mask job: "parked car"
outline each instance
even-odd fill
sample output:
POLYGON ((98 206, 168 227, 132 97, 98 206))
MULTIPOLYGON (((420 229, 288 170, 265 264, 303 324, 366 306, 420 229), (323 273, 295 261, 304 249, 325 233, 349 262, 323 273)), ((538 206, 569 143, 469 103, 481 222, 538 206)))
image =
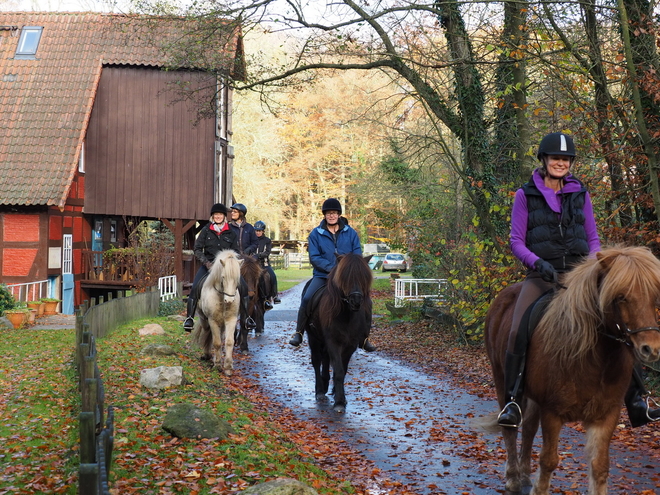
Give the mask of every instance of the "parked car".
POLYGON ((397 270, 405 272, 409 269, 409 263, 405 255, 398 253, 389 253, 385 255, 381 269, 384 272, 390 270, 392 271, 397 270))

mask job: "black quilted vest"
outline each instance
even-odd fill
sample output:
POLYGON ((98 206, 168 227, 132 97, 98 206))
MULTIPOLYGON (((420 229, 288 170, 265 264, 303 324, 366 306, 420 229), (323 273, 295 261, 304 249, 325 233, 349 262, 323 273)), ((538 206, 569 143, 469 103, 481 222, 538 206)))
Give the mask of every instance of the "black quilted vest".
POLYGON ((542 194, 531 180, 522 186, 527 199, 528 215, 526 245, 536 255, 549 262, 560 272, 566 271, 589 254, 589 247, 584 226, 585 222, 584 208, 586 193, 586 189, 583 185, 578 192, 561 194, 561 214, 552 211, 545 200, 542 194))

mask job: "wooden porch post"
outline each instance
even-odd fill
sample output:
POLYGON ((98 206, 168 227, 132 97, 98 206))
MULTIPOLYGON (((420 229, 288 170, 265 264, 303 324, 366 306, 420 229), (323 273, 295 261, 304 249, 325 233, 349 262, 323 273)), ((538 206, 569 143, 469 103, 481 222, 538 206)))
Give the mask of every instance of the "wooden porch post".
POLYGON ((183 282, 184 273, 183 272, 183 235, 196 224, 197 220, 188 220, 184 226, 185 219, 176 219, 172 220, 160 218, 160 219, 169 230, 173 232, 175 241, 175 261, 174 265, 175 269, 175 273, 178 282, 183 282))

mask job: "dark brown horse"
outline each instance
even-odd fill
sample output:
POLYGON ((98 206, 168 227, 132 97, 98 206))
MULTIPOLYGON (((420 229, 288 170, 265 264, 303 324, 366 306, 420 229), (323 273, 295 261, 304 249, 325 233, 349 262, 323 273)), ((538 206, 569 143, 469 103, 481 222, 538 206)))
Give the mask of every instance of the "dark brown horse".
MULTIPOLYGON (((507 493, 517 493, 530 486, 532 444, 540 422, 543 435, 543 443, 539 459, 539 473, 532 492, 536 495, 548 495, 552 475, 558 464, 558 439, 563 423, 581 421, 586 430, 590 495, 606 495, 609 470, 609 443, 618 421, 625 394, 631 380, 634 361, 651 362, 660 359, 660 333, 656 318, 656 304, 660 298, 660 263, 648 249, 636 247, 603 249, 595 258, 587 259, 565 276, 564 287, 556 293, 531 339, 526 361, 521 449, 517 452, 517 428, 501 428, 507 452, 506 487, 507 493)), ((486 318, 485 341, 495 380, 500 408, 505 406, 504 361, 513 310, 520 288, 520 283, 506 288, 494 299, 486 318)), ((496 429, 496 414, 481 424, 496 429)))
POLYGON ((247 294, 249 297, 247 315, 241 311, 240 320, 240 331, 236 339, 241 351, 248 351, 248 330, 245 319, 249 316, 257 323, 256 333, 263 332, 264 310, 263 301, 263 297, 260 293, 260 281, 263 270, 257 261, 250 256, 242 256, 241 275, 246 285, 247 294), (258 326, 261 322, 261 327, 258 326))
POLYGON ((369 258, 364 258, 358 254, 347 254, 338 256, 337 263, 329 274, 325 290, 307 328, 309 346, 316 379, 315 392, 317 401, 325 400, 329 387, 330 367, 333 371, 333 392, 335 402, 333 408, 336 412, 345 412, 346 402, 344 382, 350 360, 358 346, 362 346, 369 336, 372 319, 372 302, 370 296, 371 286, 373 278, 371 270, 368 265, 369 258))

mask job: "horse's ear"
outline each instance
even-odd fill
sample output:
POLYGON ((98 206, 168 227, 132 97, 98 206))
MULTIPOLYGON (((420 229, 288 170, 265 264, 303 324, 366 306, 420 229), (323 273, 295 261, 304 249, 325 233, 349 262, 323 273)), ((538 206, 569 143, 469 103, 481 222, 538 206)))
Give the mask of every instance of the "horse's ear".
POLYGON ((614 261, 615 257, 616 256, 607 256, 601 253, 602 252, 597 252, 596 255, 597 260, 598 260, 601 265, 603 270, 608 272, 610 268, 614 261))
POLYGON ((369 255, 365 257, 364 258, 367 263, 372 259, 373 255, 372 253, 371 255, 369 255))

